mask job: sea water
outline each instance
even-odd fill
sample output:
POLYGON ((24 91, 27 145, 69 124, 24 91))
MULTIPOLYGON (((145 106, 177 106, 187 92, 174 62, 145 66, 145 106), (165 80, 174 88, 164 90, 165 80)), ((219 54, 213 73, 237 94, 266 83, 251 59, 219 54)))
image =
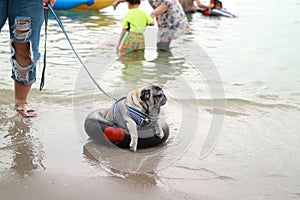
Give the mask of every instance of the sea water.
MULTIPOLYGON (((9 41, 7 25, 1 30, 0 57, 0 114, 0 156, 1 194, 8 198, 17 191, 15 195, 39 198, 46 194, 53 198, 58 197, 42 188, 40 193, 32 196, 30 190, 34 190, 41 182, 51 191, 63 187, 70 188, 69 197, 76 193, 78 181, 67 178, 75 174, 88 182, 93 182, 94 178, 105 179, 113 174, 117 177, 127 177, 132 185, 125 190, 133 192, 138 197, 144 196, 141 188, 158 188, 165 198, 216 199, 300 199, 300 164, 299 158, 300 84, 299 55, 300 47, 300 3, 295 0, 286 1, 274 0, 266 2, 256 1, 223 1, 223 6, 229 11, 235 14, 238 18, 208 18, 199 13, 187 16, 191 26, 191 31, 172 43, 171 52, 159 52, 155 51, 156 28, 148 28, 145 35, 147 41, 145 54, 118 58, 115 48, 121 29, 122 20, 127 10, 126 4, 119 6, 116 11, 109 7, 100 11, 62 11, 58 12, 77 52, 84 61, 100 85, 110 94, 116 97, 124 96, 129 89, 146 84, 157 84, 164 88, 168 96, 168 102, 162 114, 167 120, 171 129, 171 137, 162 149, 141 150, 142 158, 134 156, 126 157, 127 161, 134 157, 136 162, 123 166, 124 161, 113 153, 101 154, 93 144, 89 143, 82 126, 86 115, 96 108, 109 106, 113 103, 96 88, 74 55, 64 35, 54 19, 50 17, 48 30, 46 86, 41 93, 38 89, 43 63, 39 62, 37 82, 31 91, 29 105, 37 110, 39 117, 32 119, 22 119, 13 110, 13 83, 10 78, 9 49, 8 45, 9 41), (151 171, 150 175, 132 177, 136 172, 143 173, 151 171), (207 154, 201 155, 205 143, 208 147, 207 154)), ((140 7, 151 13, 151 8, 145 0, 140 7)), ((82 186, 94 196, 101 194, 87 186, 82 186)), ((112 180, 113 186, 122 188, 122 181, 112 180)), ((41 44, 41 52, 43 52, 44 33, 42 33, 41 44)), ((112 188, 108 188, 101 195, 109 192, 112 188)), ((148 195, 158 197, 148 191, 148 195)))

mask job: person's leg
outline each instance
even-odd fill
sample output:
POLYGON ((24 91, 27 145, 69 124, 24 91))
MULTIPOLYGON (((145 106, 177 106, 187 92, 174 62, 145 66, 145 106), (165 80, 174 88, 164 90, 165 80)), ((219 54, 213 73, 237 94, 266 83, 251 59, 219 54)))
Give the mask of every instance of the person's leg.
POLYGON ((21 110, 26 111, 28 110, 27 103, 27 97, 30 91, 31 87, 31 85, 26 86, 22 85, 15 81, 15 109, 17 110, 21 110))
POLYGON ((161 51, 169 51, 170 47, 170 45, 172 38, 170 36, 170 31, 166 28, 159 28, 158 32, 157 33, 157 49, 161 51))
POLYGON ((18 110, 28 110, 27 105, 27 99, 31 86, 36 80, 36 63, 40 56, 38 49, 40 36, 40 31, 43 21, 43 9, 42 0, 29 0, 25 1, 13 0, 9 0, 8 9, 9 23, 11 39, 11 49, 12 55, 11 59, 12 67, 12 77, 15 83, 15 108, 18 110))
MULTIPOLYGON (((14 82, 15 94, 15 108, 18 110, 24 110, 24 111, 28 110, 27 105, 27 97, 30 91, 31 87, 31 85, 22 85, 16 81, 14 82)), ((15 50, 15 59, 18 64, 23 68, 25 68, 31 64, 30 53, 30 47, 29 43, 13 43, 13 46, 15 50)))
POLYGON ((121 53, 123 54, 137 50, 136 49, 135 39, 134 36, 135 34, 131 32, 128 32, 125 37, 123 41, 123 43, 121 47, 121 53))
POLYGON ((137 34, 133 37, 135 37, 136 49, 136 51, 141 50, 139 51, 144 50, 145 50, 145 43, 144 34, 142 33, 138 34, 137 34))
POLYGON ((157 49, 163 51, 169 51, 170 47, 170 42, 157 42, 157 49))

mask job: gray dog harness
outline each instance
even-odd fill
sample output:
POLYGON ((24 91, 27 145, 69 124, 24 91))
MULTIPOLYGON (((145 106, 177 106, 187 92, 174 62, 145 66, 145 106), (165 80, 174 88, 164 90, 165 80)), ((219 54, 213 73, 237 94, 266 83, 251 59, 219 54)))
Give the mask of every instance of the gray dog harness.
MULTIPOLYGON (((138 126, 143 127, 148 125, 154 122, 157 122, 158 118, 152 117, 145 113, 144 113, 137 109, 126 104, 127 112, 128 115, 135 121, 138 126)), ((120 99, 114 104, 112 114, 113 114, 113 118, 116 124, 120 127, 126 127, 126 125, 122 116, 119 103, 127 97, 124 97, 120 99)))

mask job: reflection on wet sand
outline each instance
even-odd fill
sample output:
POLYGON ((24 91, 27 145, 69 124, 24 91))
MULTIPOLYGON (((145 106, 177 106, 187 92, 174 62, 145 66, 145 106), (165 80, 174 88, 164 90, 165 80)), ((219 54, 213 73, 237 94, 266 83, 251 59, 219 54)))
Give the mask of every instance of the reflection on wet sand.
POLYGON ((86 157, 98 160, 105 168, 111 172, 116 172, 116 174, 123 175, 133 173, 152 173, 156 171, 159 167, 160 160, 164 157, 164 149, 167 147, 164 145, 157 147, 145 149, 140 149, 137 153, 133 153, 126 149, 121 149, 113 144, 109 145, 105 145, 97 143, 93 141, 89 141, 84 145, 84 149, 85 155, 91 155, 86 157))
MULTIPOLYGON (((157 155, 155 157, 155 161, 148 162, 145 168, 143 161, 147 161, 147 155, 142 153, 140 149, 139 152, 141 153, 133 153, 126 150, 115 149, 119 147, 115 147, 102 145, 93 141, 90 141, 83 146, 83 153, 87 159, 99 162, 104 170, 109 173, 117 177, 122 178, 126 178, 126 180, 130 180, 131 182, 135 182, 139 184, 146 185, 156 185, 157 181, 156 173, 155 171, 159 163, 161 156, 157 155)), ((148 152, 145 149, 144 152, 148 152)), ((152 154, 150 152, 148 155, 152 154)))
POLYGON ((118 61, 125 66, 121 70, 122 74, 121 78, 124 80, 126 85, 136 86, 136 84, 142 85, 149 84, 153 84, 166 85, 168 81, 176 80, 176 75, 180 75, 184 69, 182 66, 184 60, 171 53, 173 52, 157 52, 153 49, 147 49, 144 51, 132 52, 122 55, 118 61))
MULTIPOLYGON (((183 65, 185 61, 182 57, 179 57, 171 52, 157 52, 155 48, 147 48, 145 51, 131 52, 123 55, 113 63, 111 65, 120 66, 121 70, 121 76, 120 76, 123 81, 119 81, 117 87, 116 85, 116 90, 122 89, 123 90, 128 91, 138 86, 143 86, 149 84, 149 85, 154 84, 158 85, 167 90, 170 88, 170 83, 176 81, 176 77, 180 76, 185 70, 185 66, 183 65)), ((107 66, 110 68, 112 66, 107 66)))
POLYGON ((124 68, 122 68, 122 79, 128 84, 134 85, 135 84, 139 82, 143 77, 143 70, 142 63, 145 59, 144 54, 146 53, 143 51, 133 51, 128 53, 127 53, 120 56, 120 61, 124 64, 124 68))
POLYGON ((31 128, 32 124, 30 119, 26 119, 22 118, 19 114, 15 114, 9 118, 8 114, 0 110, 0 115, 1 117, 0 121, 2 125, 0 135, 2 139, 0 151, 4 151, 4 154, 1 154, 1 159, 6 160, 6 164, 10 166, 8 167, 15 172, 20 175, 24 175, 34 171, 39 168, 45 168, 42 163, 43 157, 42 148, 39 141, 35 137, 31 135, 31 128))

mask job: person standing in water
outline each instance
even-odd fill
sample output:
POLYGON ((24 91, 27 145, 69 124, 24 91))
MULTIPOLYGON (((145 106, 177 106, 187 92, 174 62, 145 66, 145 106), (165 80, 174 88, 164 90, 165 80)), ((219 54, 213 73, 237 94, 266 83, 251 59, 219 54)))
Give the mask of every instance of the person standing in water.
MULTIPOLYGON (((178 0, 148 0, 153 9, 152 13, 150 15, 151 17, 156 18, 158 26, 157 45, 158 50, 164 51, 168 51, 170 44, 172 40, 177 38, 181 35, 187 32, 190 28, 189 24, 188 24, 186 16, 183 9, 178 0)), ((115 9, 119 3, 125 2, 125 0, 116 0, 113 5, 115 9)))
POLYGON ((121 44, 124 37, 125 37, 121 48, 121 52, 124 53, 132 51, 143 50, 144 50, 145 47, 144 34, 143 34, 145 30, 147 25, 153 26, 154 22, 152 18, 145 12, 140 9, 139 10, 140 0, 127 0, 128 4, 129 11, 126 15, 123 22, 123 29, 117 46, 117 50, 118 50, 121 44))
POLYGON ((4 0, 0 2, 0 32, 3 27, 7 19, 8 21, 10 36, 11 57, 10 59, 12 66, 12 78, 14 81, 14 86, 15 108, 23 117, 32 117, 37 116, 33 109, 29 109, 27 99, 32 85, 36 80, 36 65, 40 55, 38 48, 39 48, 40 34, 41 27, 44 19, 44 9, 48 9, 47 6, 48 3, 54 5, 56 0, 4 0))

